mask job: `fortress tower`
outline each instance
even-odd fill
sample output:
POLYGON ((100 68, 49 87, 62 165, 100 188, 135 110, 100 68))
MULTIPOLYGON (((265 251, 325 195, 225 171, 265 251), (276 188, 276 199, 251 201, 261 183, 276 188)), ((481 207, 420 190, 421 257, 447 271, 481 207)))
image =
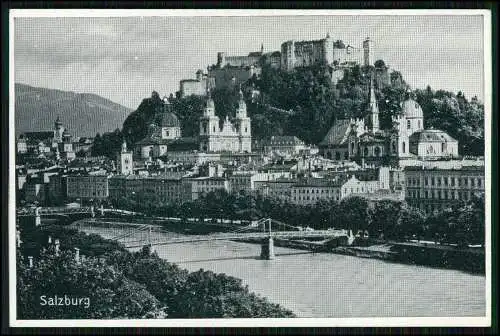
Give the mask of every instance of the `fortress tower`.
POLYGON ((374 44, 372 39, 371 41, 369 37, 367 37, 363 42, 363 64, 366 66, 373 65, 374 63, 374 44))

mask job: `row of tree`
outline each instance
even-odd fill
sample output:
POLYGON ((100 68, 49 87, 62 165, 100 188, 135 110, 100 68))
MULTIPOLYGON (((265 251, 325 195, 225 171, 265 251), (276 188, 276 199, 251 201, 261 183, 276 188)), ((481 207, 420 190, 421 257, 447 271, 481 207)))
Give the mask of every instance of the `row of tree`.
POLYGON ((484 240, 484 195, 477 195, 469 202, 458 201, 448 209, 428 215, 402 201, 384 200, 373 202, 359 196, 344 198, 340 202, 333 200, 322 200, 312 205, 300 205, 265 197, 259 194, 253 195, 244 193, 231 194, 220 189, 194 201, 178 204, 164 203, 158 196, 135 195, 114 200, 114 205, 119 208, 133 210, 152 215, 181 217, 208 218, 219 218, 253 220, 264 218, 272 218, 294 226, 307 226, 317 229, 338 228, 367 231, 371 234, 377 236, 381 234, 388 239, 401 240, 414 236, 433 240, 437 239, 455 243, 464 242, 483 244, 484 240))
POLYGON ((17 252, 17 299, 18 319, 70 319, 161 318, 286 317, 294 317, 293 313, 249 291, 240 279, 203 270, 189 272, 153 254, 146 248, 139 252, 132 253, 124 249, 122 245, 105 239, 97 235, 89 235, 57 226, 43 228, 22 229, 21 238, 23 242, 17 252), (81 299, 80 305, 51 305, 50 298, 64 297, 81 299), (80 255, 85 255, 84 259, 76 260, 73 248, 80 248, 80 255), (60 239, 60 252, 56 253, 53 243, 55 239, 60 239), (27 256, 35 257, 31 268, 27 256), (53 244, 47 244, 50 235, 53 244))

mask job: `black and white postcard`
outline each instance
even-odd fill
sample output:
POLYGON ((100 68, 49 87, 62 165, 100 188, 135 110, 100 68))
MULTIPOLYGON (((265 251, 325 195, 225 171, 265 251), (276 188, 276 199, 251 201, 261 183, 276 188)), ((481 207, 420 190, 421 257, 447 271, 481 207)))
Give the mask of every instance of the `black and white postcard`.
POLYGON ((336 11, 252 10, 42 10, 10 10, 10 158, 9 183, 10 325, 32 327, 312 326, 489 326, 491 322, 491 122, 492 76, 490 11, 478 10, 347 10, 336 11))

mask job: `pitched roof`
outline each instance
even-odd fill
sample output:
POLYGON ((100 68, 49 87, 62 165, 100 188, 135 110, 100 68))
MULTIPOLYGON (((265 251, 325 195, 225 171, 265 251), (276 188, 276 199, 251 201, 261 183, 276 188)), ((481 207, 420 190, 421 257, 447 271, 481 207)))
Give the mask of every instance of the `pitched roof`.
POLYGON ((335 123, 330 129, 327 134, 324 138, 320 143, 320 145, 346 145, 347 137, 351 128, 349 119, 338 119, 335 123))
POLYGON ((413 142, 456 142, 457 140, 448 135, 446 132, 440 130, 430 129, 429 130, 425 130, 414 132, 410 137, 410 141, 413 142))
POLYGON ((29 140, 34 140, 32 141, 39 140, 45 140, 49 138, 53 138, 54 136, 54 132, 52 131, 40 131, 36 132, 25 132, 23 136, 29 140))
POLYGON ((268 145, 302 145, 304 144, 302 140, 301 140, 295 136, 272 136, 267 142, 268 145))

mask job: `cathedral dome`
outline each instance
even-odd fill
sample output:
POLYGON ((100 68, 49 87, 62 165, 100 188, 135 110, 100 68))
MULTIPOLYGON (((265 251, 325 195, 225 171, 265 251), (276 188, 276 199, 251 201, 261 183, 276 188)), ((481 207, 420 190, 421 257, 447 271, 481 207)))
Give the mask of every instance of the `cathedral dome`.
POLYGON ((177 116, 172 112, 166 112, 165 114, 164 112, 161 122, 161 127, 180 127, 180 122, 177 116))
POLYGON ((402 103, 402 111, 403 115, 407 118, 423 118, 423 112, 421 106, 414 100, 410 98, 409 98, 402 103))

